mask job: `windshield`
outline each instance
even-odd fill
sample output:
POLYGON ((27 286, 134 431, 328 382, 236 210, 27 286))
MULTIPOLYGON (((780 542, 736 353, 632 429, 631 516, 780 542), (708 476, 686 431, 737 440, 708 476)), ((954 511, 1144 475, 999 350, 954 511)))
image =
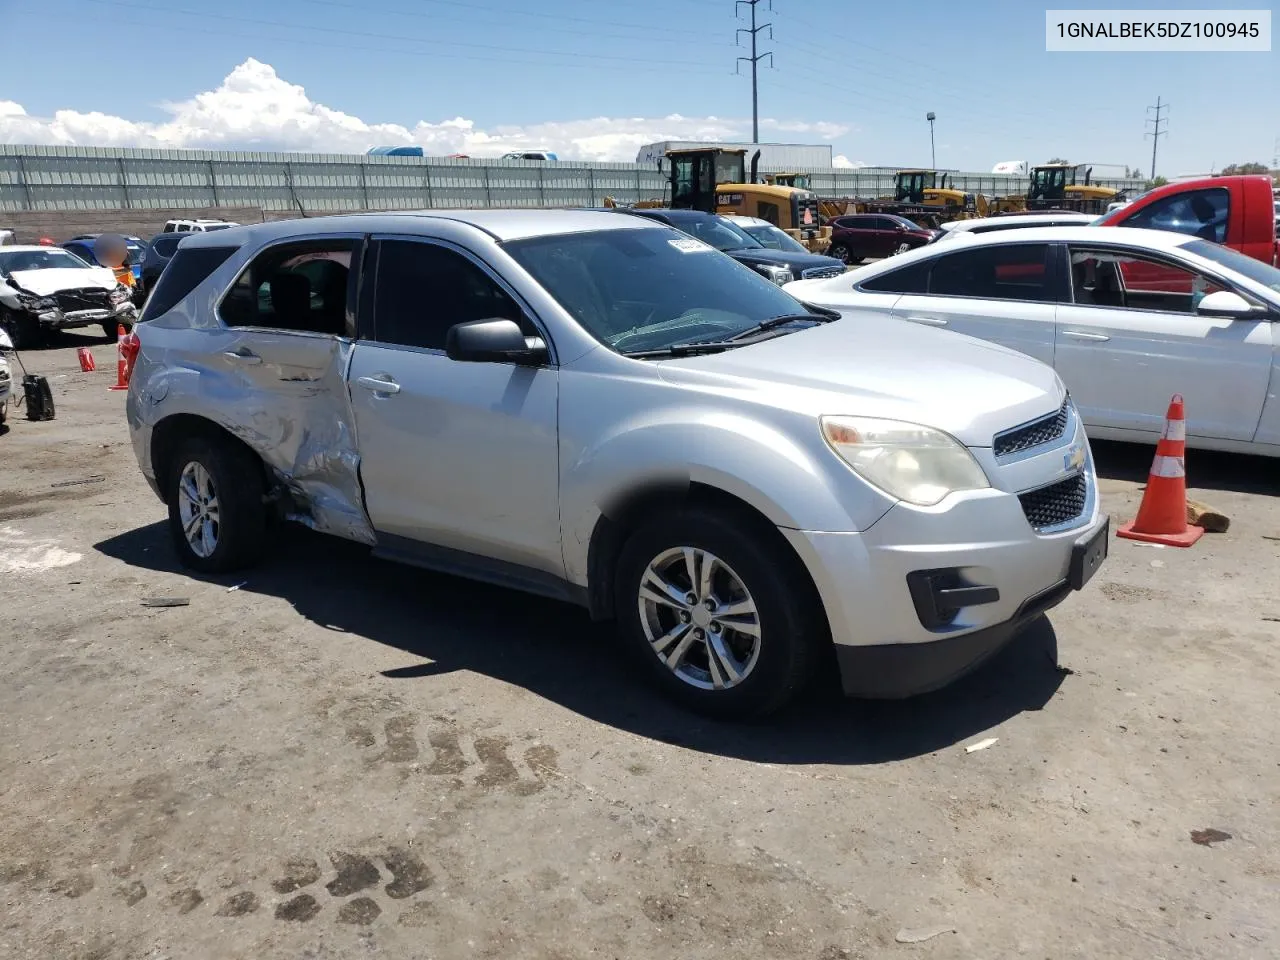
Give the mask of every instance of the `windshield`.
POLYGON ((1216 243, 1198 239, 1182 245, 1183 249, 1235 271, 1274 292, 1280 293, 1280 270, 1263 262, 1216 243))
POLYGON ((771 225, 752 226, 744 227, 745 232, 758 242, 761 246, 782 251, 806 253, 808 252, 804 246, 778 227, 771 225))
POLYGON ((717 216, 682 219, 676 224, 678 229, 697 238, 721 251, 739 250, 746 248, 757 248, 764 246, 745 231, 730 221, 717 216))
POLYGON ((17 272, 59 268, 90 268, 88 263, 66 250, 55 248, 48 248, 40 250, 0 252, 0 272, 6 275, 17 272))
POLYGON ((809 313, 803 305, 757 272, 672 229, 657 227, 650 229, 618 229, 508 241, 503 248, 592 335, 620 352, 660 349, 696 341, 725 340, 772 318, 809 313))

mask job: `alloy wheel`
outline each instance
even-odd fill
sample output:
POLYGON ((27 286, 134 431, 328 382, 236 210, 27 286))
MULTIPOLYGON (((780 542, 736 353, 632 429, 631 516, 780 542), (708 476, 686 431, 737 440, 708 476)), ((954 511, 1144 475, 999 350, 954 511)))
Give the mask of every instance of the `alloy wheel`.
POLYGON ((707 551, 691 547, 674 547, 659 554, 646 567, 638 590, 638 606, 644 634, 655 656, 681 681, 702 690, 722 690, 734 687, 746 680, 758 662, 761 646, 761 624, 757 606, 743 581, 726 562, 707 551))
POLYGON ((220 519, 218 498, 211 473, 200 463, 193 461, 188 463, 181 473, 178 486, 179 512, 182 528, 188 544, 196 556, 206 560, 216 550, 220 531, 220 519))

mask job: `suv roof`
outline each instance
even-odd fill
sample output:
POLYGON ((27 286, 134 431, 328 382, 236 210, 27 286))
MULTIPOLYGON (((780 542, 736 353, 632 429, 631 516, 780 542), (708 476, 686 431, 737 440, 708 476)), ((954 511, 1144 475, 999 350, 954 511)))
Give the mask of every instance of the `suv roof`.
POLYGON ((426 218, 448 220, 469 225, 485 232, 498 242, 534 237, 611 229, 643 229, 648 228, 634 219, 602 211, 524 209, 477 210, 458 209, 352 214, 249 224, 211 233, 189 233, 183 240, 190 247, 216 247, 240 244, 250 239, 262 241, 347 230, 358 232, 394 231, 409 228, 415 220, 426 218))

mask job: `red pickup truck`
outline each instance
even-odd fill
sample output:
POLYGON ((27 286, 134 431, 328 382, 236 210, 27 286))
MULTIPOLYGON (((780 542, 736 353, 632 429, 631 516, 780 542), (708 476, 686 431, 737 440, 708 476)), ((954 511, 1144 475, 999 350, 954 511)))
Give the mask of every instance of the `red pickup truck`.
POLYGON ((1222 244, 1268 264, 1280 265, 1280 248, 1271 179, 1263 174, 1204 178, 1167 184, 1142 194, 1132 202, 1100 218, 1096 225, 1136 227, 1175 231, 1222 244))
MULTIPOLYGON (((1222 244, 1271 265, 1280 265, 1280 243, 1270 177, 1261 175, 1204 178, 1167 184, 1141 195, 1131 203, 1098 219, 1094 225, 1135 227, 1174 231, 1222 244)), ((1197 292, 1187 272, 1151 262, 1132 261, 1121 264, 1120 271, 1124 285, 1129 290, 1193 295, 1212 292, 1208 287, 1197 292)))

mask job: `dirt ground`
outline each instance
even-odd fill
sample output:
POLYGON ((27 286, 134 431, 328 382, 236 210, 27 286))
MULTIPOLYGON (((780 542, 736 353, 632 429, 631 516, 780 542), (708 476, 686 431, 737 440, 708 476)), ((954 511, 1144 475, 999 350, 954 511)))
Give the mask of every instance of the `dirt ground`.
MULTIPOLYGON (((573 608, 369 559, 364 549, 298 530, 287 533, 269 564, 240 578, 200 579, 176 569, 159 504, 140 477, 129 445, 110 343, 67 335, 56 348, 27 354, 27 367, 50 376, 59 410, 55 422, 29 423, 17 413, 0 439, 0 718, 0 956, 46 960, 206 958, 724 958, 1255 958, 1280 956, 1280 723, 1277 642, 1280 637, 1280 482, 1270 461, 1192 454, 1188 464, 1195 495, 1231 515, 1232 528, 1185 551, 1116 542, 1100 575, 987 667, 949 690, 908 703, 864 704, 824 691, 768 725, 730 726, 693 718, 657 699, 618 655, 609 635, 573 608), (93 342, 100 371, 80 374, 73 346, 93 342), (189 598, 187 607, 144 607, 155 597, 189 598), (1205 829, 1230 834, 1216 843, 1192 842, 1205 829), (997 743, 972 754, 964 748, 991 736, 997 743)), ((1117 520, 1133 516, 1152 450, 1098 445, 1105 505, 1117 520)))

